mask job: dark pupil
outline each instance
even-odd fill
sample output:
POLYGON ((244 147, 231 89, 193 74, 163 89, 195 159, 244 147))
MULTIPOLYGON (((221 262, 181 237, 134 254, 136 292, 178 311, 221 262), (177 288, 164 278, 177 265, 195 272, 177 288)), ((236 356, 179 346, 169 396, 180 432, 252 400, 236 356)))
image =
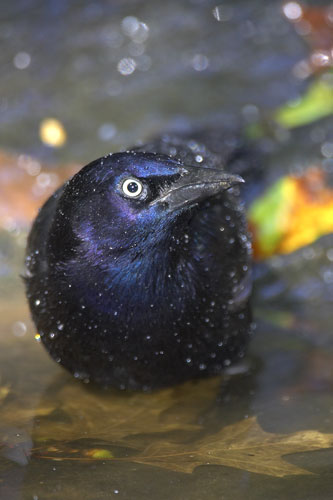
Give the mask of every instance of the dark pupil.
POLYGON ((138 190, 138 184, 135 182, 130 182, 127 187, 128 191, 131 193, 136 193, 138 190))

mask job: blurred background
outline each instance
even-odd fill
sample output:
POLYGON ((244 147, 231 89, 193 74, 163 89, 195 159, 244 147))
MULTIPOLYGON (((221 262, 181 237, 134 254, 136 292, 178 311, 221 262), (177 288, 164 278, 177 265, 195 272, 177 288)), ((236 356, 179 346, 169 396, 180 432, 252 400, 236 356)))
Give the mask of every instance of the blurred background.
POLYGON ((1 66, 0 123, 0 166, 2 185, 0 189, 0 225, 12 229, 22 224, 27 226, 43 200, 65 178, 77 168, 106 153, 130 147, 166 130, 180 130, 209 126, 220 127, 241 122, 249 138, 262 139, 261 148, 269 153, 267 165, 274 161, 272 153, 278 151, 284 158, 277 157, 274 167, 267 169, 274 179, 286 172, 294 171, 318 160, 331 160, 333 155, 332 136, 326 118, 333 115, 332 82, 333 11, 330 2, 265 2, 261 0, 227 0, 219 4, 206 0, 155 2, 133 0, 84 2, 77 0, 16 0, 2 4, 0 20, 1 66), (59 168, 50 172, 49 166, 59 168), (315 123, 311 130, 306 126, 315 123))
MULTIPOLYGON (((294 69, 297 64, 308 56, 309 48, 285 14, 281 3, 252 0, 225 1, 220 4, 205 0, 156 2, 129 0, 83 2, 78 0, 17 0, 3 3, 0 16, 1 65, 0 135, 2 147, 15 152, 20 151, 52 162, 73 161, 84 163, 109 151, 129 146, 167 128, 181 127, 229 113, 252 117, 264 110, 272 110, 288 100, 299 97, 304 88, 306 75, 294 69), (51 144, 41 133, 41 125, 49 118, 56 118, 65 136, 51 144)), ((297 19, 298 12, 289 8, 289 17, 297 19)))
MULTIPOLYGON (((176 466, 167 470, 131 463, 128 439, 120 449, 106 424, 113 417, 121 429, 124 409, 143 408, 141 417, 132 423, 137 432, 144 432, 147 399, 113 395, 114 399, 85 391, 51 361, 40 345, 30 320, 21 279, 27 231, 40 205, 77 168, 104 154, 130 147, 166 130, 187 131, 193 128, 240 124, 248 140, 256 144, 263 157, 264 184, 247 212, 254 239, 255 259, 258 261, 254 305, 259 326, 251 347, 250 360, 254 368, 234 380, 230 373, 232 387, 211 393, 204 385, 198 395, 192 387, 192 399, 175 390, 170 397, 173 418, 186 428, 201 392, 212 398, 195 422, 203 434, 254 415, 264 430, 276 433, 292 433, 307 428, 333 434, 333 372, 332 302, 333 302, 333 6, 331 1, 208 0, 14 0, 0 3, 0 500, 59 498, 331 499, 332 451, 296 455, 289 461, 317 475, 275 478, 234 466, 202 468, 190 477, 178 472, 176 466), (105 462, 103 471, 98 458, 111 458, 119 452, 123 462, 105 462)), ((152 402, 153 413, 165 416, 137 446, 141 449, 159 439, 167 439, 163 423, 167 417, 163 413, 163 399, 152 402)), ((186 446, 198 438, 186 433, 186 446)))

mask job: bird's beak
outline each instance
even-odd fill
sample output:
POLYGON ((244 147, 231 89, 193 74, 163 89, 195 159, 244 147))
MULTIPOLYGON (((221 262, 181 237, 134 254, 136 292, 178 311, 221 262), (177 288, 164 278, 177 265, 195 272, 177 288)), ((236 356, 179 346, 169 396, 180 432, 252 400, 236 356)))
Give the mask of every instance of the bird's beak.
POLYGON ((223 170, 201 167, 185 167, 182 171, 181 177, 165 190, 153 203, 162 203, 167 205, 172 211, 184 207, 189 207, 205 199, 213 196, 227 189, 244 182, 243 178, 237 175, 227 173, 223 170))

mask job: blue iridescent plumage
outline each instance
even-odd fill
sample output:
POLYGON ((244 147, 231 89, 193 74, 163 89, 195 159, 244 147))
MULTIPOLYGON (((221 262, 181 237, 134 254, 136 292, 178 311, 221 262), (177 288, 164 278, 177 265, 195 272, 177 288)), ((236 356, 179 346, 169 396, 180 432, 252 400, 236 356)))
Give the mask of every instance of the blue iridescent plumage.
POLYGON ((80 378, 123 388, 147 390, 201 376, 218 373, 233 360, 242 356, 251 330, 249 298, 251 288, 250 267, 250 245, 238 188, 242 180, 236 173, 241 164, 238 144, 225 143, 224 155, 191 138, 183 138, 168 136, 133 151, 113 154, 95 161, 84 168, 62 187, 46 202, 35 222, 29 237, 27 252, 27 293, 33 317, 42 340, 52 357, 80 378))

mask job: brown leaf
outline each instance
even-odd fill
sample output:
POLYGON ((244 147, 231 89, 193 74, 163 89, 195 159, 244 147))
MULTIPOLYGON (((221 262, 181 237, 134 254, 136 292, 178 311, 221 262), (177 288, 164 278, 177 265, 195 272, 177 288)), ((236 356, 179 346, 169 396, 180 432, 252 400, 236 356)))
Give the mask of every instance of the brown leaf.
POLYGON ((49 399, 42 402, 36 412, 38 417, 41 413, 45 415, 44 408, 53 408, 46 416, 42 417, 34 433, 34 439, 39 440, 73 440, 83 438, 90 438, 106 440, 114 443, 127 439, 126 444, 131 436, 143 434, 162 433, 179 430, 191 432, 201 430, 197 417, 214 402, 221 382, 220 376, 198 382, 189 382, 175 388, 170 388, 149 394, 136 393, 132 394, 115 391, 95 391, 87 390, 85 386, 74 382, 68 383, 49 399))
POLYGON ((164 440, 153 441, 141 454, 138 449, 135 455, 116 457, 111 446, 106 443, 99 443, 99 447, 91 449, 73 448, 72 444, 63 442, 55 447, 51 445, 33 450, 34 456, 39 459, 87 461, 101 460, 105 461, 109 460, 143 464, 184 473, 192 473, 196 467, 204 465, 220 465, 274 477, 281 477, 289 475, 307 475, 312 473, 283 460, 283 456, 298 453, 325 449, 333 447, 333 435, 311 430, 302 431, 291 434, 274 434, 265 432, 258 423, 255 416, 225 427, 216 433, 197 440, 189 444, 180 444, 164 440))
POLYGON ((36 216, 38 209, 42 204, 55 190, 55 189, 80 169, 77 165, 66 165, 55 168, 49 165, 42 164, 37 160, 26 155, 13 155, 0 151, 0 228, 6 229, 19 228, 25 228, 29 226, 32 219, 36 216))
POLYGON ((307 61, 302 61, 295 67, 295 74, 303 78, 309 76, 311 73, 329 69, 333 67, 333 55, 332 51, 333 45, 333 6, 308 6, 300 2, 288 2, 283 3, 283 11, 285 15, 294 25, 297 33, 305 39, 309 46, 310 50, 310 56, 307 61))
POLYGON ((287 475, 310 474, 310 472, 286 462, 281 458, 285 455, 322 449, 333 447, 333 435, 311 430, 302 431, 291 434, 274 434, 265 432, 257 422, 257 418, 253 417, 225 427, 216 434, 207 436, 193 444, 185 445, 161 441, 152 443, 141 455, 129 458, 130 461, 154 466, 179 472, 190 473, 198 466, 211 464, 231 467, 255 473, 268 475, 276 477, 282 477, 287 475))

